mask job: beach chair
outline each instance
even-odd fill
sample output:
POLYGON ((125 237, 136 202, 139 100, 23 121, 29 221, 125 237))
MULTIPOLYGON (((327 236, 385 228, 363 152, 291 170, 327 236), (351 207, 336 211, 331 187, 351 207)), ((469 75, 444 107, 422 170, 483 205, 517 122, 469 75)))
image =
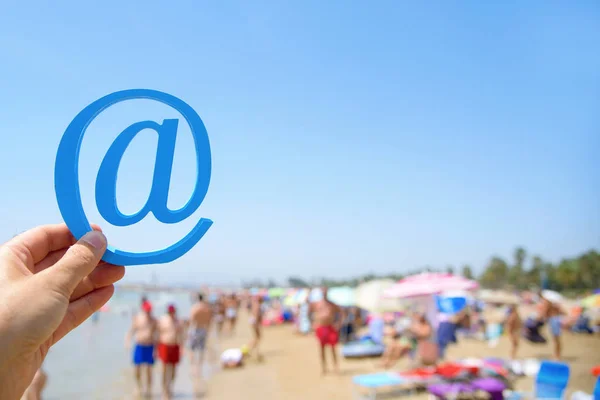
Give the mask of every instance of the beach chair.
POLYGON ((567 364, 557 362, 543 361, 541 364, 535 383, 535 397, 538 399, 563 399, 565 390, 569 381, 570 369, 567 364))
POLYGON ((529 399, 544 400, 563 400, 565 397, 565 390, 569 381, 570 369, 567 364, 556 362, 544 361, 540 364, 540 368, 535 381, 534 388, 534 393, 526 393, 514 392, 507 398, 510 400, 529 399))
POLYGON ((352 380, 353 382, 353 398, 357 400, 376 400, 380 390, 387 389, 393 390, 394 392, 403 391, 410 394, 415 388, 415 383, 413 380, 402 377, 397 373, 385 372, 381 373, 377 373, 354 376, 352 380), (359 388, 362 388, 362 394, 359 388))

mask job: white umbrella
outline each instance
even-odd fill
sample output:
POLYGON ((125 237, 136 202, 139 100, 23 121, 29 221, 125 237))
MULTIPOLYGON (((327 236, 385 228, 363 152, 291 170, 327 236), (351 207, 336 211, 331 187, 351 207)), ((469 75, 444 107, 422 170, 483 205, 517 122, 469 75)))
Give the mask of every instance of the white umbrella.
POLYGON ((349 307, 355 305, 355 297, 354 299, 355 289, 348 287, 333 287, 328 289, 328 293, 327 296, 330 301, 342 307, 349 307))
POLYGON ((393 286, 394 282, 391 280, 374 280, 362 284, 357 287, 354 296, 355 304, 359 307, 368 311, 373 312, 397 311, 402 308, 400 304, 396 299, 383 298, 383 292, 393 286))
POLYGON ((564 301, 564 297, 559 293, 555 291, 549 290, 543 290, 541 294, 543 298, 544 298, 553 303, 560 303, 564 301))

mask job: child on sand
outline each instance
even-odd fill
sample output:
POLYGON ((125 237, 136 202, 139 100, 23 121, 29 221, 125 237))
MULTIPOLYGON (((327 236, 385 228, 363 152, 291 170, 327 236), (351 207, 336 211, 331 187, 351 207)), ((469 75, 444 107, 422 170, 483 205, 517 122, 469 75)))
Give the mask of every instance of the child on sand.
POLYGON ((240 348, 234 348, 228 349, 223 352, 221 356, 221 364, 224 369, 229 369, 242 367, 244 361, 247 357, 249 353, 249 348, 245 345, 240 348))

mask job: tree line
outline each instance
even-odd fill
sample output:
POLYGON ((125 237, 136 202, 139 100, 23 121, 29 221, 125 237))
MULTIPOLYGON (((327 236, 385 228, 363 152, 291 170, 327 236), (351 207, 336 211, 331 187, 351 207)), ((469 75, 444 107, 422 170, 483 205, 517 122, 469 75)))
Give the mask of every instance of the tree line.
POLYGON ((330 287, 341 286, 357 287, 360 283, 378 279, 386 279, 399 280, 406 276, 421 272, 444 272, 461 275, 469 279, 477 279, 483 288, 524 290, 529 289, 548 289, 560 291, 589 291, 600 287, 600 254, 595 250, 588 251, 576 257, 563 259, 556 263, 545 260, 538 255, 529 256, 523 247, 518 247, 514 250, 512 260, 507 261, 499 256, 492 257, 479 275, 475 275, 471 266, 467 265, 457 268, 450 266, 443 268, 424 267, 404 274, 381 274, 369 273, 361 276, 342 279, 322 278, 307 279, 297 276, 290 276, 285 283, 277 282, 272 279, 265 281, 256 280, 243 282, 243 287, 270 287, 285 286, 298 288, 324 286, 330 287))

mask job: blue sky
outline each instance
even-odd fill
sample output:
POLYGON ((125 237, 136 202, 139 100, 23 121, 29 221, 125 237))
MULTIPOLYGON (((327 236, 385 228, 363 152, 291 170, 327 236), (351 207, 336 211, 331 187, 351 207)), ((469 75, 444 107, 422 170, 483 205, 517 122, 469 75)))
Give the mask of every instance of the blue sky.
MULTIPOLYGON (((161 120, 179 115, 165 106, 141 100, 116 105, 97 117, 84 138, 80 160, 82 200, 89 219, 101 223, 113 245, 135 252, 168 246, 185 235, 201 216, 215 221, 204 239, 185 256, 171 264, 128 268, 126 281, 149 280, 154 271, 162 282, 234 284, 252 277, 283 279, 289 275, 338 277, 370 272, 404 272, 419 267, 471 264, 479 272, 492 254, 509 258, 517 244, 554 261, 600 245, 600 178, 598 152, 600 144, 600 4, 594 1, 566 2, 543 1, 471 2, 353 2, 341 1, 265 2, 207 2, 181 1, 28 2, 4 4, 0 19, 1 76, 0 117, 2 122, 0 222, 0 241, 35 225, 61 221, 54 194, 53 172, 56 149, 67 124, 84 106, 110 92, 131 88, 152 88, 170 93, 191 104, 204 121, 212 144, 213 172, 207 198, 195 214, 180 225, 164 226, 150 216, 134 227, 119 228, 104 224, 94 203, 95 174, 110 143, 126 126, 143 119, 161 120)), ((124 212, 135 212, 145 203, 149 190, 157 135, 142 131, 125 154, 118 183, 118 203, 124 212)), ((196 172, 189 130, 181 122, 169 206, 182 206, 191 193, 196 172)))

